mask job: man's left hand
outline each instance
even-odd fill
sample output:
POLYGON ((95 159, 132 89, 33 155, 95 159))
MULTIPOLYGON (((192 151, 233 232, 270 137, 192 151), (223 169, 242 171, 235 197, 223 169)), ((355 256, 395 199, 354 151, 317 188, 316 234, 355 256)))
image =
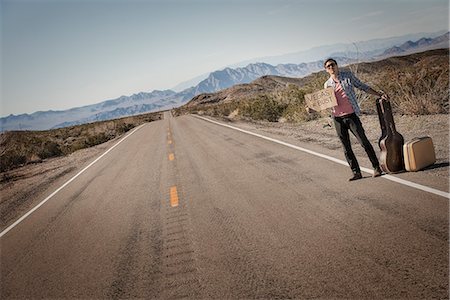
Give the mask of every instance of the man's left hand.
POLYGON ((386 93, 382 92, 380 94, 381 99, 388 101, 389 101, 389 97, 386 93))

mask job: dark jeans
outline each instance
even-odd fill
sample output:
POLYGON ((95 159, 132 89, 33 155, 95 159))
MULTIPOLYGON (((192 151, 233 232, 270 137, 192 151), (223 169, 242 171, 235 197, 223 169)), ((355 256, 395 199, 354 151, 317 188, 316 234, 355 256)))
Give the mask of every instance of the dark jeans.
POLYGON ((379 162, 377 158, 376 154, 372 146, 366 136, 361 122, 358 116, 354 112, 352 114, 340 117, 333 117, 335 127, 337 134, 340 139, 344 149, 344 153, 347 161, 353 173, 360 173, 360 168, 357 160, 354 154, 352 149, 350 140, 349 131, 351 131, 365 150, 372 164, 373 168, 379 167, 379 162))

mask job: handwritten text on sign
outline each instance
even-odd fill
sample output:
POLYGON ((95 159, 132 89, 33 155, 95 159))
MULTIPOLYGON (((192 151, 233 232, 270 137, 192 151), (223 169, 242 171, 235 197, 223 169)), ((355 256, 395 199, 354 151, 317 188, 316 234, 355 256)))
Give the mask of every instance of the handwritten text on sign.
POLYGON ((334 88, 332 87, 328 87, 317 92, 305 95, 305 98, 307 106, 317 111, 318 111, 337 106, 337 101, 334 92, 334 88))

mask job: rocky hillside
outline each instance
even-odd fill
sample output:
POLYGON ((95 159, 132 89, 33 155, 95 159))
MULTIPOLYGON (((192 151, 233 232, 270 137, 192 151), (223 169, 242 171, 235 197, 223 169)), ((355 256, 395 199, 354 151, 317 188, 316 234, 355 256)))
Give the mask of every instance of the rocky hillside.
MULTIPOLYGON (((390 58, 374 62, 355 64, 348 66, 358 77, 376 89, 382 89, 390 95, 394 108, 398 113, 415 115, 422 114, 448 113, 449 109, 449 64, 449 49, 438 49, 410 55, 390 58)), ((302 78, 292 78, 277 76, 264 76, 248 84, 241 84, 213 93, 200 94, 178 110, 177 113, 193 112, 224 116, 232 115, 259 119, 276 120, 281 118, 291 121, 299 121, 309 119, 308 115, 304 114, 304 94, 321 89, 327 77, 326 72, 321 71, 302 78)), ((373 101, 365 101, 374 97, 363 93, 358 93, 359 100, 365 113, 375 113, 373 101)))

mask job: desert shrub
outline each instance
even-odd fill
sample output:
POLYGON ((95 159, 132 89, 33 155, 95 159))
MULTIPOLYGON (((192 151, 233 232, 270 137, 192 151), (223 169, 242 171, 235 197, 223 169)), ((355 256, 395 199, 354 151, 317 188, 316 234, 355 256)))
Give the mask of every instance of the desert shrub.
MULTIPOLYGON (((449 114, 449 74, 448 53, 442 53, 442 49, 429 52, 433 55, 419 57, 424 54, 418 54, 405 57, 392 58, 378 64, 363 64, 364 68, 360 69, 364 73, 358 74, 359 78, 370 85, 377 90, 383 90, 389 94, 391 98, 391 102, 394 112, 408 115, 449 114)), ((367 113, 376 113, 374 97, 357 91, 358 100, 362 102, 362 110, 367 113)))
MULTIPOLYGON (((317 118, 321 114, 311 114, 307 113, 306 109, 305 98, 306 90, 295 85, 289 84, 286 89, 285 89, 277 93, 280 98, 280 101, 287 104, 281 116, 287 120, 287 121, 292 123, 308 121, 317 118)), ((312 90, 309 87, 308 90, 312 90)))
POLYGON ((221 115, 226 117, 228 116, 239 107, 239 103, 237 102, 230 102, 226 103, 225 102, 222 106, 221 104, 221 115))
POLYGON ((242 109, 241 111, 243 116, 251 118, 255 120, 266 120, 272 122, 276 122, 282 115, 287 106, 286 104, 280 103, 267 95, 259 95, 258 97, 249 101, 244 105, 242 105, 242 109))
POLYGON ((100 133, 92 136, 88 136, 85 141, 85 145, 88 147, 90 147, 101 144, 111 139, 104 133, 100 133))
POLYGON ((293 84, 288 84, 285 88, 278 90, 274 91, 271 95, 272 95, 273 99, 281 103, 288 104, 292 104, 297 103, 300 101, 304 101, 305 90, 293 84))
POLYGON ((318 118, 323 115, 327 115, 327 113, 307 113, 305 106, 303 102, 298 102, 300 103, 293 103, 287 106, 282 115, 288 122, 295 123, 303 122, 313 120, 318 118))
MULTIPOLYGON (((203 106, 201 108, 202 113, 206 115, 217 117, 228 117, 232 111, 238 107, 238 103, 225 103, 211 104, 203 106)), ((200 111, 198 109, 192 108, 189 109, 189 113, 197 113, 200 111)))
POLYGON ((309 93, 317 91, 321 89, 323 89, 324 82, 329 78, 329 76, 325 71, 321 71, 321 72, 314 73, 308 76, 308 82, 301 88, 306 92, 304 93, 309 93))
POLYGON ((66 155, 74 152, 88 147, 88 144, 87 144, 85 139, 77 139, 70 144, 65 147, 64 155, 65 153, 66 155))
POLYGON ((36 151, 39 158, 44 159, 59 156, 63 154, 63 153, 60 147, 57 142, 51 141, 46 141, 41 144, 41 145, 36 151))
POLYGON ((124 124, 120 124, 117 128, 116 126, 116 131, 119 135, 129 131, 130 130, 135 127, 135 125, 131 123, 122 123, 124 124))
POLYGON ((16 151, 7 150, 9 151, 4 151, 0 157, 0 172, 4 172, 17 166, 23 165, 27 162, 27 158, 23 153, 19 153, 16 151))
POLYGON ((449 89, 449 80, 448 63, 444 69, 435 69, 428 67, 423 67, 413 71, 401 74, 392 84, 397 90, 398 97, 393 99, 399 108, 400 112, 413 115, 426 114, 448 113, 449 89))

